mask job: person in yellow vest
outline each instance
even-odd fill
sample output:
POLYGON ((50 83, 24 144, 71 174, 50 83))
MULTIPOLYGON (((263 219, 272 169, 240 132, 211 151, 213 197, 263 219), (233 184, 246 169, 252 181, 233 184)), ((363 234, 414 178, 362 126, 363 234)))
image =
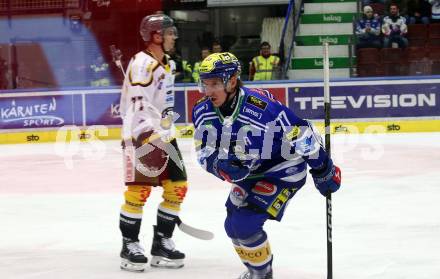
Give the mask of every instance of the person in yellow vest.
POLYGON ((106 63, 102 55, 98 55, 93 64, 89 65, 92 73, 92 79, 90 83, 91 86, 108 86, 110 85, 109 72, 109 67, 108 63, 106 63))
POLYGON ((249 74, 249 79, 254 81, 265 80, 272 80, 275 71, 279 66, 280 61, 279 57, 271 54, 271 45, 267 42, 262 42, 260 46, 260 55, 253 58, 251 64, 249 74))
POLYGON ((193 82, 192 81, 192 73, 191 64, 186 60, 182 60, 183 76, 182 82, 187 83, 193 82))
POLYGON ((201 63, 205 58, 211 54, 209 47, 202 47, 201 54, 201 60, 195 63, 192 75, 194 81, 196 84, 199 80, 200 79, 199 74, 199 68, 201 63))

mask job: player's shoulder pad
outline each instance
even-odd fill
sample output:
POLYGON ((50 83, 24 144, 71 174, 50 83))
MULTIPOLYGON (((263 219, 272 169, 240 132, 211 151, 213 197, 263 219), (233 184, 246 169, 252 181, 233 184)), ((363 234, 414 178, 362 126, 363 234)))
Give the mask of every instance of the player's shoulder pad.
POLYGON ((153 79, 153 74, 155 70, 160 66, 159 62, 147 54, 143 52, 139 52, 134 57, 129 69, 128 73, 130 82, 132 86, 137 86, 135 85, 146 87, 152 83, 153 79))

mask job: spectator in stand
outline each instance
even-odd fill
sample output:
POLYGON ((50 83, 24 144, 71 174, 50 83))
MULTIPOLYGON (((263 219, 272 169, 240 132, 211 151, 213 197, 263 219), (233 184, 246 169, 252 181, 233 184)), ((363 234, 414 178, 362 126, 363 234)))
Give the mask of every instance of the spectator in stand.
POLYGON ((379 20, 374 17, 373 9, 369 6, 364 6, 363 11, 364 15, 361 19, 357 20, 356 27, 356 34, 358 41, 356 47, 357 49, 364 48, 381 48, 381 44, 380 35, 381 26, 379 20))
POLYGON ((200 78, 199 73, 199 68, 201 63, 205 58, 211 54, 209 47, 202 47, 201 54, 201 60, 195 63, 194 66, 192 75, 194 82, 198 82, 200 78))
POLYGON ((91 74, 92 79, 90 83, 91 86, 110 86, 110 78, 109 65, 101 54, 97 54, 96 58, 90 66, 91 74))
POLYGON ((408 0, 407 3, 408 14, 407 15, 407 22, 410 24, 429 24, 431 15, 431 6, 428 1, 429 0, 408 0))
POLYGON ((429 2, 432 6, 431 13, 432 11, 431 18, 431 23, 440 23, 440 0, 429 0, 429 2))
POLYGON ((272 80, 274 75, 279 68, 280 61, 279 57, 271 54, 271 45, 267 42, 262 42, 260 46, 260 55, 253 58, 250 66, 249 73, 249 79, 255 81, 268 80, 272 80))
POLYGON ((406 48, 408 45, 408 41, 406 37, 407 30, 406 19, 402 16, 399 15, 399 7, 395 4, 391 4, 388 16, 384 17, 382 25, 382 32, 384 35, 384 40, 383 44, 384 48, 393 47, 393 44, 397 44, 399 48, 406 48))
POLYGON ((408 12, 408 9, 407 4, 408 0, 385 0, 385 8, 388 13, 387 15, 389 16, 391 15, 390 10, 390 9, 392 5, 396 5, 398 7, 399 11, 399 15, 406 17, 408 12))
POLYGON ((219 53, 223 51, 222 48, 222 47, 219 41, 215 40, 212 44, 212 53, 219 53))

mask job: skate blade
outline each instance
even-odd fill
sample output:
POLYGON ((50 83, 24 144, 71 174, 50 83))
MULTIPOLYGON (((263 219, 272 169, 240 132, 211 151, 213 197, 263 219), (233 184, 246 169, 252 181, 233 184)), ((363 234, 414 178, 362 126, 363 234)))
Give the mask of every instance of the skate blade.
POLYGON ((176 269, 181 268, 184 266, 183 261, 183 259, 178 259, 174 260, 159 256, 153 256, 151 260, 151 264, 149 264, 153 267, 159 268, 163 268, 176 269))
POLYGON ((126 259, 121 259, 120 269, 132 272, 142 272, 145 270, 146 264, 147 263, 135 263, 131 262, 126 259))

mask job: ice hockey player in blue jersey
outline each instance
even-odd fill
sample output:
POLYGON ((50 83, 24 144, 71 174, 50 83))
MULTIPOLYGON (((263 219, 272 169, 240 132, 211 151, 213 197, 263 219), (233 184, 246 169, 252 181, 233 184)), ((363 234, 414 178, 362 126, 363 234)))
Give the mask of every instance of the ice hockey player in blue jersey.
POLYGON ((231 183, 231 190, 226 203, 227 215, 224 225, 227 234, 231 239, 235 249, 247 269, 238 279, 273 279, 272 254, 267 235, 263 228, 264 223, 269 219, 281 220, 288 202, 305 183, 308 164, 315 186, 322 195, 339 190, 341 182, 341 172, 333 163, 323 148, 321 138, 313 129, 311 123, 298 117, 290 110, 279 102, 267 91, 243 87, 239 77, 241 68, 237 58, 230 52, 211 54, 200 64, 200 74, 199 89, 205 96, 193 107, 192 118, 195 128, 195 136, 198 160, 205 170, 221 179, 231 183))

